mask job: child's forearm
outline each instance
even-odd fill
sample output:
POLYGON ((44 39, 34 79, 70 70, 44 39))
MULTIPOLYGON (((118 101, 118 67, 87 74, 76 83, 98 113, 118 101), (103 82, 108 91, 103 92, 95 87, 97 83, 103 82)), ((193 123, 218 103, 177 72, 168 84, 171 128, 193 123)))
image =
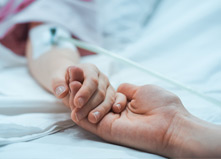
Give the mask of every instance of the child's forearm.
MULTIPOLYGON (((67 106, 70 107, 74 115, 78 121, 88 118, 88 122, 89 121, 94 124, 99 122, 110 110, 112 106, 115 99, 115 90, 110 84, 108 79, 95 65, 91 64, 78 64, 79 60, 79 54, 76 48, 71 45, 66 45, 59 41, 56 45, 56 41, 54 41, 54 45, 47 51, 43 52, 38 50, 46 50, 50 47, 50 43, 53 43, 53 32, 52 28, 47 28, 46 32, 42 32, 41 29, 45 29, 46 25, 43 26, 36 28, 30 32, 30 38, 27 43, 26 52, 28 59, 28 63, 30 71, 34 78, 45 88, 52 93, 58 98, 62 99, 63 103, 67 106), (49 29, 51 29, 52 37, 50 37, 50 33, 48 34, 49 29), (38 39, 44 37, 46 39, 38 39)), ((33 27, 40 24, 35 24, 30 26, 33 27)), ((62 28, 60 28, 60 33, 62 32, 62 28)))
POLYGON ((62 77, 65 77, 65 70, 70 66, 78 63, 79 61, 79 55, 77 51, 74 51, 70 49, 60 48, 54 47, 50 50, 42 55, 37 59, 33 59, 32 53, 33 51, 32 46, 32 42, 28 39, 26 51, 26 55, 28 59, 28 63, 29 69, 34 78, 45 88, 49 91, 53 93, 52 84, 53 80, 58 79, 62 77))

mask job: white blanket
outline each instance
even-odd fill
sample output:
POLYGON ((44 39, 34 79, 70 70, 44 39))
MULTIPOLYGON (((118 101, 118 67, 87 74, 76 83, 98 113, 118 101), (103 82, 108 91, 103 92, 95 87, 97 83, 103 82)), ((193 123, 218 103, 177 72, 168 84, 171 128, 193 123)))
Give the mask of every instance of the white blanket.
POLYGON ((70 119, 70 114, 67 109, 63 106, 61 102, 57 100, 51 95, 46 92, 38 85, 28 73, 27 68, 26 61, 22 58, 20 58, 4 49, 1 47, 2 52, 0 56, 1 61, 0 66, 0 80, 1 84, 0 93, 0 146, 3 145, 18 142, 26 141, 41 137, 58 131, 65 128, 73 126, 74 124, 70 119))
MULTIPOLYGON (((63 105, 51 95, 38 86, 29 74, 27 70, 26 60, 8 52, 2 48, 1 50, 8 54, 0 54, 1 63, 0 70, 0 80, 1 84, 0 91, 1 92, 0 99, 0 156, 7 158, 20 158, 24 159, 35 158, 54 158, 103 158, 144 158, 148 157, 153 158, 163 158, 158 156, 116 145, 109 144, 92 134, 83 130, 77 126, 73 127, 74 123, 70 119, 70 110, 63 105), (57 132, 59 133, 48 135, 57 132)), ((81 62, 91 60, 95 62, 104 61, 98 65, 102 67, 102 71, 111 74, 112 62, 109 60, 105 62, 106 57, 92 57, 87 57, 81 62)))

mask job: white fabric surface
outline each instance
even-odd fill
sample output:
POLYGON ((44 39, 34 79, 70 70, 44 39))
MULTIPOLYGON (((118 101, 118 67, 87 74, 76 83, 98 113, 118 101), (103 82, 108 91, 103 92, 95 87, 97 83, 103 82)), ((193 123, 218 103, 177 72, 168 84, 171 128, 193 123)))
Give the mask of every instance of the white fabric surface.
MULTIPOLYGON (((154 15, 149 21, 148 25, 144 25, 142 29, 142 35, 134 41, 117 51, 124 56, 138 62, 144 66, 152 69, 181 82, 204 93, 209 96, 221 100, 221 38, 221 23, 219 15, 221 15, 221 1, 217 0, 209 1, 204 0, 196 1, 189 0, 181 1, 170 0, 161 2, 154 15)), ((0 104, 1 120, 5 115, 19 117, 18 114, 31 116, 26 120, 33 121, 33 125, 38 122, 36 118, 40 121, 39 117, 48 123, 41 125, 41 132, 46 132, 51 128, 55 128, 60 129, 63 124, 59 125, 59 121, 64 121, 69 122, 68 114, 68 110, 62 108, 54 97, 45 92, 29 77, 26 66, 25 60, 11 57, 15 55, 6 54, 4 49, 0 54, 0 80, 1 84, 0 91, 0 104), (57 120, 49 120, 57 116, 61 118, 57 120)), ((47 155, 47 158, 129 158, 160 158, 160 156, 153 155, 128 148, 107 143, 95 136, 75 126, 66 130, 31 141, 12 144, 0 148, 0 156, 4 156, 4 158, 12 158, 16 156, 21 156, 21 158, 43 158, 47 155)), ((170 90, 179 96, 188 110, 193 114, 200 118, 214 123, 221 124, 221 106, 212 104, 207 101, 157 79, 131 68, 115 62, 115 61, 103 56, 85 57, 81 62, 91 62, 96 64, 104 73, 108 75, 112 84, 116 88, 121 82, 128 82, 141 85, 144 84, 156 84, 170 90)), ((110 48, 114 49, 115 44, 114 39, 108 39, 110 48)), ((33 129, 31 134, 39 134, 40 129, 33 129)), ((11 123, 20 123, 17 119, 11 123)), ((29 135, 23 128, 24 135, 29 135)), ((27 125, 32 126, 29 122, 27 125)))
MULTIPOLYGON (((23 158, 21 159, 38 158, 76 158, 131 158, 129 159, 138 158, 161 158, 163 157, 120 146, 107 143, 101 139, 90 133, 83 130, 77 126, 71 127, 75 124, 70 119, 70 111, 67 109, 51 95, 44 91, 41 87, 36 84, 27 72, 26 60, 18 57, 10 53, 0 55, 0 81, 1 85, 0 90, 0 154, 4 159, 11 158, 23 158), (61 132, 52 135, 48 135, 60 131, 61 132), (67 128, 69 129, 63 131, 62 130, 67 128)), ((102 69, 102 71, 111 74, 112 62, 104 57, 94 57, 86 57, 82 62, 90 60, 95 61, 93 62, 104 61, 98 64, 102 69)), ((8 51, 1 48, 0 51, 4 51, 4 54, 8 51)))
POLYGON ((18 142, 26 141, 38 138, 58 131, 72 126, 75 124, 70 120, 70 114, 67 108, 64 107, 61 102, 57 100, 51 95, 46 92, 33 81, 32 77, 28 74, 26 62, 23 58, 20 59, 15 55, 1 48, 0 61, 0 81, 1 85, 0 92, 0 146, 7 144, 18 142))
POLYGON ((95 4, 93 1, 74 0, 46 0, 48 1, 42 0, 37 0, 29 6, 17 14, 9 17, 1 22, 0 31, 0 37, 3 37, 9 29, 13 27, 15 24, 33 22, 51 23, 56 24, 62 26, 69 31, 74 35, 83 40, 87 41, 91 43, 99 43, 100 37, 98 32, 97 19, 95 4))

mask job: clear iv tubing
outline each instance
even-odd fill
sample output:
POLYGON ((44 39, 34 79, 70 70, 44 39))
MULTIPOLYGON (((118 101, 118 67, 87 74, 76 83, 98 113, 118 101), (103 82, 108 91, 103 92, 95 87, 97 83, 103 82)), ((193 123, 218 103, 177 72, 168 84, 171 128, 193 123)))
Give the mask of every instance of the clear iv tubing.
POLYGON ((209 96, 205 95, 202 93, 195 90, 190 87, 183 84, 179 82, 169 78, 159 73, 148 69, 142 66, 137 63, 130 60, 126 58, 124 58, 116 54, 97 46, 71 38, 59 37, 58 40, 62 40, 71 42, 71 43, 80 48, 90 51, 100 54, 108 56, 120 62, 136 68, 146 73, 164 81, 178 87, 187 91, 212 103, 216 105, 221 106, 221 101, 218 100, 209 96))

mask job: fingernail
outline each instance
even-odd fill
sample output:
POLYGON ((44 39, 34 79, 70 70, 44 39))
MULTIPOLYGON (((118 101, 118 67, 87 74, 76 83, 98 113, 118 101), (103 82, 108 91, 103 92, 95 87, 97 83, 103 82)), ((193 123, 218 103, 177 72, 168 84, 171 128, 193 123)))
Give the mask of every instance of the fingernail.
POLYGON ((120 112, 121 109, 121 105, 119 103, 115 105, 120 112))
POLYGON ((93 113, 93 114, 95 118, 97 122, 100 117, 100 112, 97 111, 93 113))
POLYGON ((78 98, 78 107, 82 107, 84 104, 84 99, 82 98, 78 98))
POLYGON ((63 86, 58 86, 55 91, 56 95, 59 96, 65 91, 65 87, 63 86))

